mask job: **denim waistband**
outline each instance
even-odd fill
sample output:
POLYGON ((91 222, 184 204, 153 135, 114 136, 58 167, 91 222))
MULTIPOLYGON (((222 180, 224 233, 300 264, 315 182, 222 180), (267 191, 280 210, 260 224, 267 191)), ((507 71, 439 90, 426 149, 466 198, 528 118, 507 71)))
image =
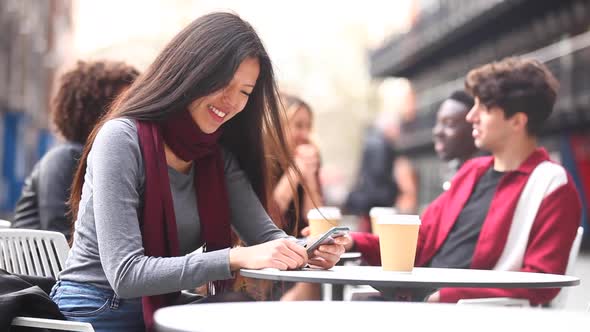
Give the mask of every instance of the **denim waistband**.
POLYGON ((121 300, 112 289, 106 289, 95 286, 91 284, 72 281, 62 280, 58 280, 53 288, 51 293, 51 297, 53 297, 58 288, 62 288, 67 289, 67 292, 72 293, 76 293, 95 296, 106 300, 110 300, 111 304, 110 305, 111 309, 117 309, 121 300))
POLYGON ((82 293, 96 295, 94 296, 109 297, 116 296, 115 292, 111 289, 100 288, 91 284, 87 283, 83 283, 72 281, 63 280, 59 280, 55 283, 57 287, 67 287, 70 292, 78 292, 82 293))

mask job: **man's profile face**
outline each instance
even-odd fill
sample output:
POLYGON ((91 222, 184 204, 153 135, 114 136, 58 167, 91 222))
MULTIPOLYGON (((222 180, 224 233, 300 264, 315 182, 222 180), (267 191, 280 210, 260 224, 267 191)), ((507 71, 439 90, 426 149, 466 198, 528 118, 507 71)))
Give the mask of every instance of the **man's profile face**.
POLYGON ((515 136, 509 118, 506 118, 502 109, 496 106, 487 108, 476 96, 474 106, 469 112, 466 117, 467 121, 472 124, 472 135, 476 147, 493 153, 504 150, 510 144, 510 140, 515 136))
POLYGON ((441 105, 437 113, 436 125, 433 129, 433 138, 435 151, 442 160, 449 161, 455 159, 460 159, 464 160, 470 157, 476 150, 472 134, 472 128, 471 124, 467 122, 465 118, 469 110, 465 104, 452 99, 447 99, 441 105))

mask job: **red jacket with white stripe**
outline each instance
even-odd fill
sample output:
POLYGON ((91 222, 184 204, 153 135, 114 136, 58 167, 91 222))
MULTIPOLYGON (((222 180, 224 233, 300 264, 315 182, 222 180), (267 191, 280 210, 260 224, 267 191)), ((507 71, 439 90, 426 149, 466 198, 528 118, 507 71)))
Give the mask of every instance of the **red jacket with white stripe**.
MULTIPOLYGON (((472 269, 492 269, 561 274, 565 273, 568 258, 581 218, 581 205, 577 191, 570 176, 563 167, 550 161, 546 150, 540 147, 528 157, 517 170, 508 172, 501 178, 491 203, 475 248, 471 265, 472 269), (549 183, 541 193, 534 182, 549 183), (528 217, 529 226, 519 224, 528 217), (536 168, 538 173, 535 177, 531 176, 536 168)), ((493 166, 493 157, 479 157, 466 162, 453 179, 450 188, 429 205, 423 214, 418 241, 415 266, 427 265, 444 242, 478 181, 489 168, 493 166)), ((527 298, 533 305, 547 303, 557 295, 560 289, 508 289, 486 288, 442 288, 440 292, 440 302, 456 302, 460 299, 497 297, 527 298)), ((378 237, 367 233, 352 233, 356 248, 371 265, 380 265, 378 237)))

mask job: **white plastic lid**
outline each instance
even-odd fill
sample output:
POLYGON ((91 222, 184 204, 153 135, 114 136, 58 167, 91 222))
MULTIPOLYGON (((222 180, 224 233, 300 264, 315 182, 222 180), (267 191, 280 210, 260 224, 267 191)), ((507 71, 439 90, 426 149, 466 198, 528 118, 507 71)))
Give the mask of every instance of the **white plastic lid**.
POLYGON ((341 213, 339 208, 335 207, 320 207, 317 209, 312 209, 308 212, 307 217, 309 219, 327 219, 332 220, 341 219, 341 213))
POLYGON ((396 214, 397 212, 397 210, 395 208, 391 207, 374 207, 370 209, 370 217, 376 217, 383 214, 396 214))
POLYGON ((377 217, 377 224, 394 224, 415 225, 415 224, 419 225, 421 224, 420 215, 388 214, 382 214, 377 217))

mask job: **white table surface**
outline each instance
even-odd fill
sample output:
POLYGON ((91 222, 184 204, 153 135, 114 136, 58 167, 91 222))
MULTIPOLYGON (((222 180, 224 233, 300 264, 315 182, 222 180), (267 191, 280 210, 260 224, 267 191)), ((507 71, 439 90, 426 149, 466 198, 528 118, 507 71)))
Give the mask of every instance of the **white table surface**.
POLYGON ((420 288, 461 287, 498 288, 542 288, 576 286, 581 282, 577 277, 549 274, 505 271, 463 269, 416 268, 410 273, 383 271, 380 266, 336 266, 329 270, 314 270, 308 269, 288 271, 282 271, 275 269, 252 270, 244 269, 240 270, 240 274, 246 277, 271 280, 284 281, 340 284, 359 285, 370 285, 377 288, 397 288, 401 287, 420 288))
POLYGON ((168 307, 156 311, 155 320, 158 331, 166 332, 173 331, 227 332, 268 331, 295 332, 310 331, 359 332, 371 330, 378 331, 418 331, 437 332, 444 331, 463 332, 487 332, 518 331, 553 332, 567 330, 568 332, 587 331, 590 324, 590 312, 570 312, 546 309, 518 308, 440 304, 388 302, 318 302, 250 302, 188 305, 168 307))

